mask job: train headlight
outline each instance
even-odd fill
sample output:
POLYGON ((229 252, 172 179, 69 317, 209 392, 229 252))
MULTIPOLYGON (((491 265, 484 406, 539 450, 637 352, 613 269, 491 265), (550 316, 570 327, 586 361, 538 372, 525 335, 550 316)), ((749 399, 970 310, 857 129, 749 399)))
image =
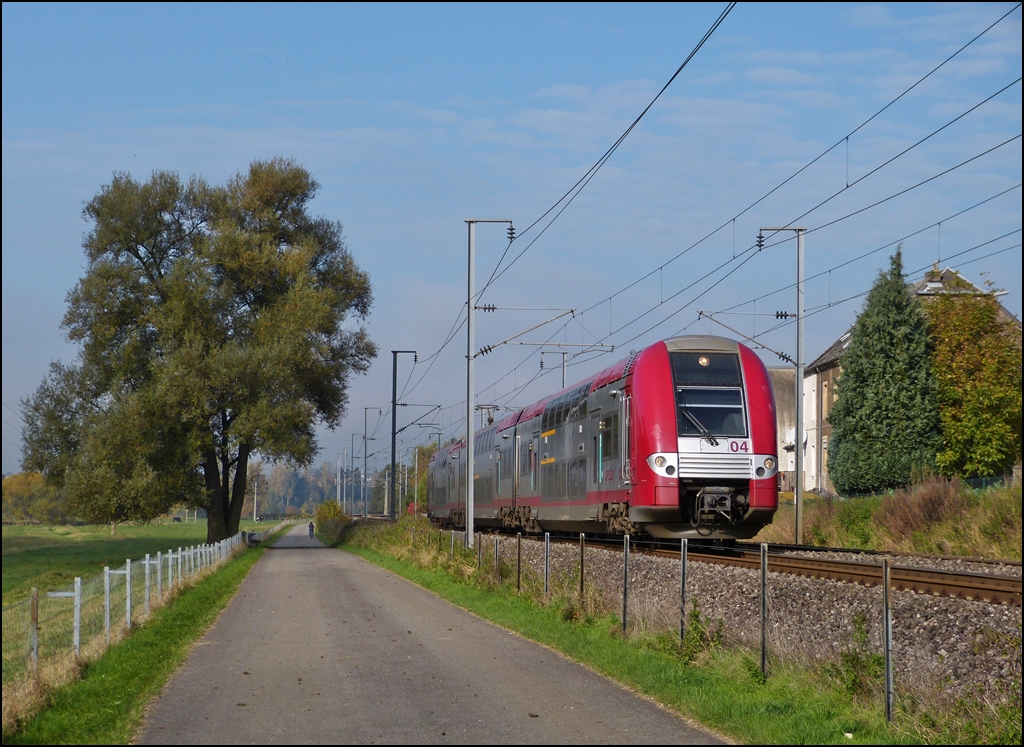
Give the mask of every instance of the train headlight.
POLYGON ((775 460, 771 457, 765 458, 763 463, 766 470, 770 471, 775 468, 775 460))
POLYGON ((666 465, 667 461, 664 456, 659 455, 655 458, 654 463, 658 468, 662 468, 666 465))

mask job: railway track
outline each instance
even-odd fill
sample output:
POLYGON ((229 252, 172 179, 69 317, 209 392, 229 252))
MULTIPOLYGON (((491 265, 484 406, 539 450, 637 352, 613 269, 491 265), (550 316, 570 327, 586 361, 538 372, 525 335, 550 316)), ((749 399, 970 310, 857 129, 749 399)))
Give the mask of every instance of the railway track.
MULTIPOLYGON (((890 582, 895 589, 995 603, 1005 603, 1020 606, 1022 598, 1022 578, 1000 575, 915 568, 897 565, 890 565, 890 582)), ((829 559, 821 559, 769 553, 768 564, 769 571, 869 586, 880 586, 882 582, 882 564, 829 559)), ((690 558, 699 562, 707 562, 751 568, 760 568, 760 553, 739 549, 734 556, 689 552, 690 558)), ((657 550, 658 554, 669 554, 669 550, 657 550)))
MULTIPOLYGON (((894 589, 1001 604, 1022 605, 1022 578, 1003 575, 918 568, 890 564, 890 581, 894 589)), ((768 570, 772 572, 871 586, 882 586, 882 568, 880 563, 807 557, 785 554, 777 547, 768 552, 768 570)), ((760 550, 737 548, 713 549, 693 548, 688 551, 689 560, 754 569, 760 569, 760 550)), ((636 547, 635 552, 679 558, 680 550, 636 547)), ((601 545, 609 549, 622 548, 619 542, 588 539, 588 543, 601 545)), ((781 546, 788 550, 812 550, 816 548, 781 546)), ((579 540, 556 540, 552 537, 552 542, 559 541, 574 543, 579 540)))

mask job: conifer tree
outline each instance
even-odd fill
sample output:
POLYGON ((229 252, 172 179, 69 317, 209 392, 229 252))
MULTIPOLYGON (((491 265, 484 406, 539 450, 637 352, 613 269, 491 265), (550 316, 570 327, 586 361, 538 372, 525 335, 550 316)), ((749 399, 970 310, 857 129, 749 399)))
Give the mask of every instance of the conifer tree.
POLYGON ((888 272, 879 274, 854 327, 850 346, 842 358, 842 373, 838 385, 838 398, 830 416, 832 435, 829 447, 828 468, 835 487, 842 494, 875 492, 905 485, 916 475, 934 469, 936 453, 941 443, 937 384, 930 364, 931 342, 920 303, 907 287, 903 275, 901 251, 897 249, 888 272))

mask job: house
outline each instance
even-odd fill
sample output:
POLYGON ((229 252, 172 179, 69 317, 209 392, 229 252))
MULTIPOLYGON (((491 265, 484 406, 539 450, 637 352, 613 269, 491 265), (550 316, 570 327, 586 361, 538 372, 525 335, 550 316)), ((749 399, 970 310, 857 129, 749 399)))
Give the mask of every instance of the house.
MULTIPOLYGON (((803 390, 805 442, 804 461, 804 490, 818 493, 835 493, 834 488, 828 474, 827 461, 831 426, 828 422, 828 417, 837 399, 836 385, 841 372, 841 356, 849 346, 852 336, 852 327, 806 367, 803 390)), ((982 294, 986 292, 951 268, 940 271, 937 262, 921 281, 908 286, 925 304, 940 294, 982 294)), ((1001 321, 1014 321, 1019 327, 1020 321, 1000 305, 999 317, 1001 321)), ((794 408, 790 393, 789 420, 793 419, 794 408)), ((780 449, 780 470, 784 465, 784 451, 780 449)), ((786 447, 790 454, 793 448, 791 436, 786 447)), ((785 432, 780 414, 779 424, 780 434, 785 432)), ((794 388, 791 383, 787 390, 792 392, 794 388)), ((776 386, 776 398, 781 393, 776 386)), ((795 460, 791 456, 789 462, 791 466, 795 460)), ((790 372, 790 383, 793 376, 790 372)))

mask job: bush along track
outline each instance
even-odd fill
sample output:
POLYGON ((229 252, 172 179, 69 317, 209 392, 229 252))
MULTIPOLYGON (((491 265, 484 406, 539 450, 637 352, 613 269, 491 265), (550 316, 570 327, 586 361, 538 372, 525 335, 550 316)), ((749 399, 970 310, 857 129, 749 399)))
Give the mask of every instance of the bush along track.
POLYGON ((259 547, 236 556, 216 572, 183 591, 172 603, 155 611, 151 620, 96 660, 84 665, 81 678, 74 683, 47 693, 45 708, 31 718, 4 732, 4 744, 36 744, 129 743, 141 724, 147 705, 160 691, 170 676, 186 659, 193 645, 205 632, 232 599, 240 584, 268 547, 286 528, 266 539, 259 547))
POLYGON ((886 723, 874 674, 878 664, 864 648, 862 636, 854 636, 846 653, 834 666, 809 667, 770 659, 767 678, 761 673, 759 653, 726 642, 721 621, 708 618, 697 606, 689 610, 684 641, 677 633, 639 620, 631 623, 627 636, 622 634, 621 622, 588 588, 579 596, 579 578, 555 577, 546 596, 542 577, 524 568, 518 593, 515 558, 504 558, 498 569, 486 561, 478 568, 478 552, 462 550, 456 540, 454 550, 447 532, 430 531, 427 523, 404 521, 396 525, 353 528, 321 538, 404 577, 483 618, 558 651, 681 714, 740 741, 756 743, 1021 743, 1020 708, 993 708, 964 699, 948 710, 898 708, 893 724, 886 723))

